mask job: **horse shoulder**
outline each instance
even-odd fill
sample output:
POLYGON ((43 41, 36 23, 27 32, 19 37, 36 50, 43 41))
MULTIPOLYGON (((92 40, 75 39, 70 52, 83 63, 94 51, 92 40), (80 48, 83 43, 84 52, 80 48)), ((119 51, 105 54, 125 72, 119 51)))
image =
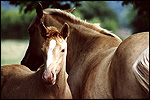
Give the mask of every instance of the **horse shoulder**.
POLYGON ((82 94, 82 98, 86 98, 103 99, 108 99, 112 98, 110 85, 109 80, 109 75, 108 73, 110 64, 115 51, 116 51, 117 47, 113 47, 115 48, 111 48, 103 52, 103 57, 100 52, 97 53, 93 59, 93 60, 89 66, 93 66, 90 70, 86 76, 83 87, 82 94))
POLYGON ((1 83, 1 88, 6 84, 8 84, 11 80, 15 80, 16 79, 17 81, 17 78, 22 78, 22 76, 29 75, 27 74, 31 72, 26 66, 17 64, 12 64, 14 65, 7 65, 1 66, 1 81, 2 85, 1 83))

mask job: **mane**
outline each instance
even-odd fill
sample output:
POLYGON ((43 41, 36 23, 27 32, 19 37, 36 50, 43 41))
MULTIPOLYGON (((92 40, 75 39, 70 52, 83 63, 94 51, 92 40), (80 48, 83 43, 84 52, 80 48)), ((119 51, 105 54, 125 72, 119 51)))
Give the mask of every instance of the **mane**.
POLYGON ((47 27, 48 31, 49 31, 46 36, 48 39, 48 40, 55 39, 60 43, 63 42, 59 40, 63 39, 64 40, 62 36, 61 35, 61 34, 56 27, 50 26, 51 27, 47 27))
POLYGON ((56 27, 50 26, 52 27, 47 27, 48 31, 49 31, 47 35, 49 37, 56 37, 60 35, 60 34, 56 27))
POLYGON ((109 36, 119 38, 117 39, 121 40, 119 37, 107 30, 100 27, 98 23, 93 23, 95 24, 89 23, 87 22, 80 19, 81 18, 76 17, 72 14, 62 10, 58 9, 54 9, 46 8, 48 9, 44 9, 43 13, 44 11, 44 14, 46 14, 58 16, 60 16, 69 21, 75 24, 79 24, 85 26, 87 28, 93 29, 93 30, 98 32, 102 34, 108 35, 109 36))

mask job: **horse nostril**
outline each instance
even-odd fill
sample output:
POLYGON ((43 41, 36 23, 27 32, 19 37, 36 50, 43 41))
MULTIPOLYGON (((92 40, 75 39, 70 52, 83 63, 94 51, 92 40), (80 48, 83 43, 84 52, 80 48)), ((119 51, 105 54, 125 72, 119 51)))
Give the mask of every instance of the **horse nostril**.
POLYGON ((46 84, 50 85, 54 85, 56 81, 56 77, 54 73, 52 72, 50 73, 44 72, 42 76, 42 79, 44 79, 46 83, 46 84))
POLYGON ((52 79, 54 79, 54 75, 55 74, 51 73, 52 77, 51 75, 52 79))
POLYGON ((55 75, 53 74, 55 73, 50 72, 52 73, 49 73, 45 71, 43 74, 42 78, 43 76, 43 80, 44 79, 48 81, 50 81, 54 80, 55 75))

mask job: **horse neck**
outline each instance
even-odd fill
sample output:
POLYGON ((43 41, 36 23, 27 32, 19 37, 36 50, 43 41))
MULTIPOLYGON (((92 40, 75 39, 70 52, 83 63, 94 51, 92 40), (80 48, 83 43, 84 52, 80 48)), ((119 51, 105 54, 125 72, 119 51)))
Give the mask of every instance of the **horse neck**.
MULTIPOLYGON (((66 86, 67 82, 66 77, 66 60, 65 58, 61 65, 62 67, 62 68, 58 74, 57 77, 56 83, 61 91, 62 90, 63 90, 66 86)), ((62 91, 62 92, 63 92, 64 91, 62 91)))
MULTIPOLYGON (((114 44, 117 43, 115 46, 119 46, 118 45, 121 41, 117 38, 110 35, 108 31, 108 34, 107 31, 98 29, 98 28, 94 30, 88 27, 87 28, 86 25, 81 25, 83 24, 79 22, 73 23, 72 21, 65 19, 62 17, 56 15, 56 16, 45 15, 44 22, 47 25, 49 25, 57 27, 59 30, 60 31, 62 26, 65 22, 69 24, 70 28, 70 34, 67 41, 68 49, 67 54, 67 70, 68 74, 69 72, 73 67, 73 66, 78 67, 77 63, 74 63, 78 60, 76 59, 80 59, 79 56, 80 54, 85 53, 92 52, 89 50, 91 50, 102 47, 108 43, 108 46, 110 42, 109 42, 110 40, 114 42, 114 44), (100 46, 94 47, 93 44, 95 45, 95 44, 97 45, 96 41, 99 41, 100 46), (101 41, 106 41, 108 42, 103 42, 101 41)), ((90 24, 86 24, 88 25, 90 26, 90 24)), ((105 49, 106 48, 102 49, 105 50, 105 49)))
POLYGON ((64 60, 62 63, 63 68, 61 69, 57 77, 56 84, 59 90, 59 94, 57 94, 58 96, 56 97, 68 99, 72 99, 72 97, 69 86, 68 86, 66 74, 66 58, 62 60, 64 60))
POLYGON ((47 90, 50 97, 54 97, 55 99, 60 98, 61 98, 65 95, 64 89, 65 91, 66 87, 66 83, 67 84, 65 72, 65 67, 64 65, 61 71, 60 71, 57 77, 57 79, 55 85, 51 86, 46 85, 42 78, 42 75, 44 71, 44 67, 41 67, 40 70, 37 71, 33 76, 33 78, 36 82, 37 83, 41 86, 39 87, 43 87, 45 90, 46 92, 47 90), (61 95, 62 97, 60 97, 61 95))

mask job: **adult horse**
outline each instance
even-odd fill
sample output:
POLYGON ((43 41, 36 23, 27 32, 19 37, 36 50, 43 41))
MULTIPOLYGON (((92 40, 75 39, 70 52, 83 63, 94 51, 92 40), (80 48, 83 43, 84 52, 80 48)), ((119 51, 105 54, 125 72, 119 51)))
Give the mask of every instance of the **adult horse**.
POLYGON ((44 61, 44 66, 39 70, 35 72, 30 70, 30 69, 25 66, 21 65, 9 65, 1 66, 1 93, 2 99, 72 99, 72 96, 66 78, 66 62, 67 48, 67 44, 66 40, 69 35, 69 27, 66 23, 60 32, 58 31, 56 27, 51 27, 45 28, 44 24, 40 24, 41 28, 41 33, 45 40, 42 45, 41 52, 42 50, 45 63, 44 61))
POLYGON ((123 42, 122 42, 120 38, 112 33, 111 33, 95 24, 91 24, 81 20, 70 13, 57 9, 47 9, 43 10, 41 6, 42 5, 38 5, 37 10, 36 8, 37 15, 30 25, 29 28, 30 39, 30 43, 28 49, 24 58, 21 63, 27 65, 31 70, 36 70, 42 62, 41 57, 42 59, 41 53, 39 49, 34 47, 36 45, 41 45, 41 37, 38 31, 38 27, 37 26, 39 22, 43 22, 47 26, 56 26, 60 31, 60 27, 66 22, 70 25, 70 35, 67 42, 68 43, 67 68, 67 73, 69 74, 68 79, 68 83, 72 92, 73 98, 112 98, 148 98, 148 95, 144 94, 143 90, 141 85, 139 85, 132 71, 132 65, 143 50, 149 45, 148 41, 149 33, 144 33, 131 36, 123 42), (38 66, 34 67, 32 63, 34 59, 39 59, 38 66), (124 80, 124 77, 119 78, 120 74, 129 78, 132 77, 129 81, 128 79, 124 80), (124 74, 120 70, 123 68, 128 70, 124 74), (128 86, 132 86, 132 89, 128 89, 128 86), (133 55, 126 55, 127 52, 133 55), (128 57, 130 57, 133 59, 128 60, 128 57), (38 38, 38 41, 35 41, 35 38, 38 38), (132 48, 131 51, 127 49, 132 48), (123 58, 121 60, 119 55, 123 58), (137 45, 132 45, 136 43, 137 45), (123 82, 126 84, 121 84, 123 82), (136 46, 138 45, 138 49, 136 46), (29 61, 32 60, 32 62, 29 61), (130 92, 128 93, 125 92, 130 92))

